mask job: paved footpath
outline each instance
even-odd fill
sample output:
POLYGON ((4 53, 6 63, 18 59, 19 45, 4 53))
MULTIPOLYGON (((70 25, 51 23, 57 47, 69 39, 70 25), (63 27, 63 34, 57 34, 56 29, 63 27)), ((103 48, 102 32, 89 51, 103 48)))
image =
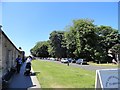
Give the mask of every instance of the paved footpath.
MULTIPOLYGON (((21 68, 21 70, 19 74, 15 73, 14 75, 9 82, 9 89, 7 90, 11 89, 10 90, 14 88, 14 89, 17 88, 15 89, 20 88, 23 90, 23 89, 27 90, 31 90, 37 88, 39 88, 40 90, 41 87, 38 81, 36 76, 34 75, 28 76, 24 76, 25 65, 27 64, 24 63, 21 68)), ((32 74, 34 72, 32 68, 31 72, 32 70, 32 74)))

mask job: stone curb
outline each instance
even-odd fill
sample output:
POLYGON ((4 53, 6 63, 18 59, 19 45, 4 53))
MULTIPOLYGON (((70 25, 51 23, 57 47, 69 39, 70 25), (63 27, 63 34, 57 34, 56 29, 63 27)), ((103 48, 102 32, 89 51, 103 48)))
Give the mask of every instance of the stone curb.
MULTIPOLYGON (((30 77, 32 81, 33 85, 34 86, 27 89, 28 90, 34 90, 35 88, 40 89, 41 87, 38 80, 36 76, 34 74, 33 76, 31 75, 30 77)), ((31 68, 31 72, 34 73, 35 73, 33 70, 32 66, 31 68)))

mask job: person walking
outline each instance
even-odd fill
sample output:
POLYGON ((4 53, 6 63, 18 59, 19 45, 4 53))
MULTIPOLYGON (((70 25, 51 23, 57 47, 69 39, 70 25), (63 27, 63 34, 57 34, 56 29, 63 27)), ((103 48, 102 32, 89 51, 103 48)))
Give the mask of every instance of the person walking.
POLYGON ((31 65, 32 57, 30 56, 28 56, 26 61, 26 65, 24 75, 28 75, 27 76, 31 74, 31 65))
POLYGON ((31 55, 30 57, 29 55, 26 61, 26 63, 31 63, 32 59, 31 55))
POLYGON ((17 65, 16 63, 17 73, 21 72, 20 71, 20 70, 22 62, 22 59, 19 54, 17 58, 16 57, 16 61, 17 65))

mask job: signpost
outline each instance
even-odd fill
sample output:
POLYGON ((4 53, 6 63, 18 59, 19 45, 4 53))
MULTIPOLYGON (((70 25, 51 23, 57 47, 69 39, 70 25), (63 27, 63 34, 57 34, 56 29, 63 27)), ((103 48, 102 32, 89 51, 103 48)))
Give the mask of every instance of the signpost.
POLYGON ((95 86, 96 90, 98 89, 96 88, 101 88, 103 90, 107 89, 108 90, 114 90, 112 89, 119 90, 120 88, 120 69, 100 69, 102 70, 97 70, 96 73, 96 79, 95 86))

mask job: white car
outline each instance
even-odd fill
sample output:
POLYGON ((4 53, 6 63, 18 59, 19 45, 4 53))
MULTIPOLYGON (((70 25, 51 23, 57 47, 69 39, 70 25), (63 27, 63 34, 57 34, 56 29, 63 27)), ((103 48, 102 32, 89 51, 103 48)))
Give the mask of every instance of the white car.
POLYGON ((84 59, 78 59, 76 62, 76 64, 82 64, 80 65, 84 64, 87 64, 87 61, 84 59))
POLYGON ((50 58, 50 60, 55 61, 55 58, 50 58))
POLYGON ((66 58, 62 58, 61 61, 61 63, 68 63, 68 59, 66 58))

